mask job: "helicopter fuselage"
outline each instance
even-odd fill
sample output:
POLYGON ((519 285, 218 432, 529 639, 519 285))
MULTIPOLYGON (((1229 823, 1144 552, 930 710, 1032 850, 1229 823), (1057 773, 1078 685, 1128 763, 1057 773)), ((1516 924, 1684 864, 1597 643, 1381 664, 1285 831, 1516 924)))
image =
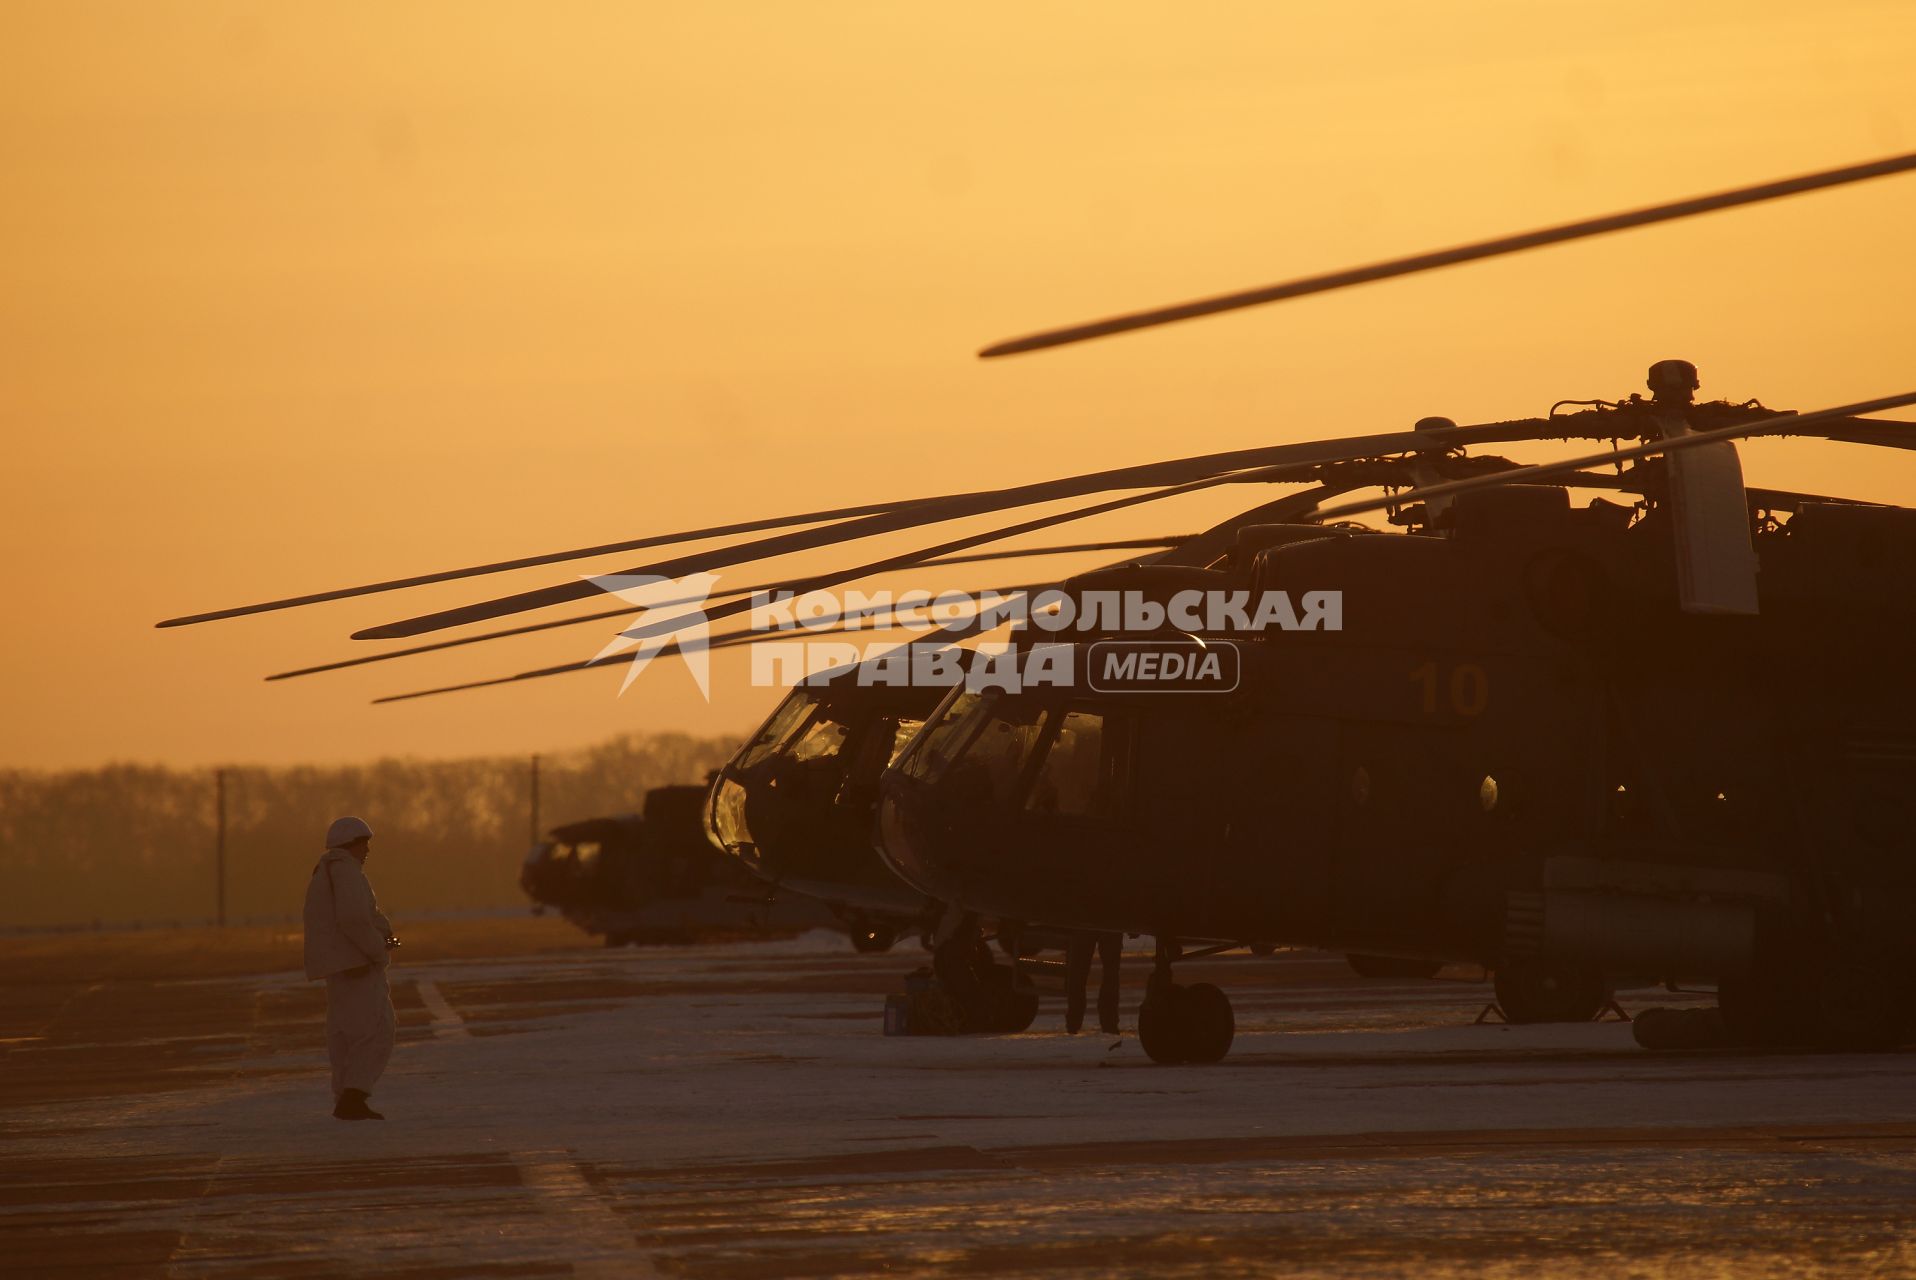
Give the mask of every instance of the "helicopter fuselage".
POLYGON ((1763 607, 1757 617, 1694 616, 1679 609, 1667 526, 1603 503, 1573 511, 1562 488, 1510 487, 1459 505, 1450 534, 1324 536, 1269 549, 1236 572, 1255 587, 1342 592, 1342 629, 1238 636, 1243 676, 1235 691, 1097 694, 1083 688, 954 693, 886 776, 880 823, 885 858, 924 891, 1000 916, 1191 939, 1255 939, 1491 964, 1541 956, 1661 979, 1744 971, 1771 935, 1840 928, 1853 942, 1902 946, 1916 888, 1916 675, 1908 660, 1916 515, 1903 510, 1817 504, 1757 537, 1763 607))

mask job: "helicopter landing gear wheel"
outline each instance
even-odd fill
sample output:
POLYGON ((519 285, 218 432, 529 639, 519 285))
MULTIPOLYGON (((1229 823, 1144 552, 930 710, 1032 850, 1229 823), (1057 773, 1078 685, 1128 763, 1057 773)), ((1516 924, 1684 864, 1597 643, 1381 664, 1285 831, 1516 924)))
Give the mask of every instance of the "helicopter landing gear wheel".
POLYGON ((1136 1027, 1139 1042, 1150 1059, 1159 1064, 1173 1064, 1183 1061, 1183 1045, 1179 1030, 1176 1007, 1183 988, 1171 983, 1166 983, 1148 992, 1139 1010, 1136 1027))
POLYGON ((1234 1015, 1227 996, 1214 984, 1200 983, 1184 989, 1177 1003, 1177 1015, 1184 1041, 1185 1061, 1196 1063, 1216 1063, 1226 1056, 1235 1037, 1234 1015))
POLYGON ((933 968, 939 986, 959 1013, 960 1029, 967 1034, 1016 1034, 1029 1028, 1039 1008, 1037 991, 1020 983, 1012 967, 996 964, 973 917, 967 916, 960 925, 933 948, 933 968))
POLYGON ((1137 1033, 1140 1044, 1152 1061, 1162 1064, 1210 1064, 1224 1059, 1234 1041, 1234 1015, 1227 996, 1214 984, 1202 983, 1188 987, 1168 983, 1158 992, 1147 996, 1138 1014, 1137 1033))
POLYGON ((1550 967, 1527 962, 1515 962, 1496 969, 1493 986, 1496 1001, 1509 1024, 1593 1021, 1604 1009, 1612 998, 1607 981, 1599 971, 1550 967))
POLYGON ((1028 985, 1021 985, 1013 967, 993 963, 980 976, 979 988, 982 1006, 977 1016, 983 1030, 997 1034, 1018 1034, 1028 1030, 1036 1018, 1039 1007, 1039 994, 1028 985))
POLYGON ((1148 1057, 1159 1064, 1188 1063, 1215 1063, 1226 1056, 1235 1037, 1234 1017, 1228 998, 1217 986, 1204 982, 1184 988, 1171 980, 1171 960, 1179 951, 1175 943, 1160 942, 1154 970, 1137 1021, 1137 1036, 1148 1057))

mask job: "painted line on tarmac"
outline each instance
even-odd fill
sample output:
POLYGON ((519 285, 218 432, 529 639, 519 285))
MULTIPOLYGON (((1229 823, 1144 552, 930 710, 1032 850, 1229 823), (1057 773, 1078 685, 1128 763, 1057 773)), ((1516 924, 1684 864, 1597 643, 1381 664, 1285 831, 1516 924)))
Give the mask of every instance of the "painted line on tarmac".
POLYGON ((433 1034, 439 1039, 467 1039, 471 1035, 462 1018, 452 1007, 439 990, 433 981, 426 979, 415 979, 415 986, 422 1002, 430 1013, 433 1034))
POLYGON ((575 1276, 617 1280, 623 1277, 659 1277, 648 1256, 639 1250, 634 1230, 618 1216, 598 1190, 587 1181, 567 1151, 513 1152, 524 1185, 538 1194, 543 1208, 562 1222, 568 1246, 565 1254, 575 1276))

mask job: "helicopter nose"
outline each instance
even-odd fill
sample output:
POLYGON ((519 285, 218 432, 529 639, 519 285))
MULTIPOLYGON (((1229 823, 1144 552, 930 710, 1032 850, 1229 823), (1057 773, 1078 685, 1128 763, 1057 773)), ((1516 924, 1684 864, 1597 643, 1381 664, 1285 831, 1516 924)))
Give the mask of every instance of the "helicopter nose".
POLYGON ((928 789, 917 781, 901 776, 889 776, 883 781, 878 808, 877 841, 881 855, 897 873, 915 886, 935 896, 948 895, 949 886, 939 887, 945 878, 941 876, 935 840, 931 838, 928 789))
POLYGON ((747 822, 747 796, 743 781, 728 772, 715 785, 708 812, 708 835, 716 846, 750 864, 757 865, 761 860, 758 847, 747 822))

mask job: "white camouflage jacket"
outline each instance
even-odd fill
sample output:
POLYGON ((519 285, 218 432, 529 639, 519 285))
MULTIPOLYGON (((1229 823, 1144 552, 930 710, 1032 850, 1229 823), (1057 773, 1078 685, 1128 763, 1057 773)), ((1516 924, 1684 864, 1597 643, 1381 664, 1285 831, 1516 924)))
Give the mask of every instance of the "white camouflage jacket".
POLYGON ((369 964, 382 968, 390 962, 386 943, 392 932, 389 920, 379 912, 374 891, 359 862, 343 849, 328 849, 312 872, 304 904, 304 952, 306 977, 313 980, 369 964))

